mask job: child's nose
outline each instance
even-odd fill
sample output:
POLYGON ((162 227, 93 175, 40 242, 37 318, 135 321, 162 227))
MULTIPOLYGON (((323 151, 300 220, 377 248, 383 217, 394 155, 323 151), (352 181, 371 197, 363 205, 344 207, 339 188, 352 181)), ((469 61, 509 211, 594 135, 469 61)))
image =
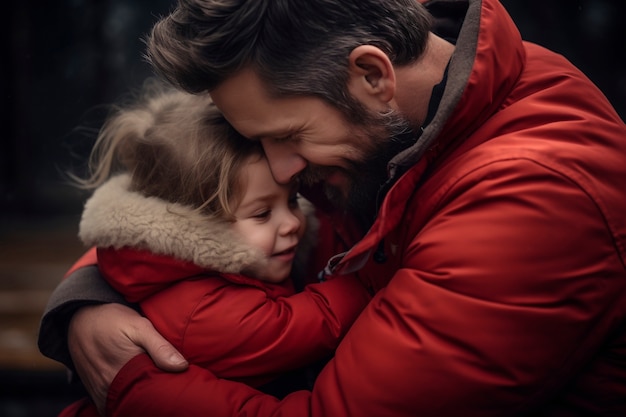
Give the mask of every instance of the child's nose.
POLYGON ((290 211, 285 217, 282 223, 281 228, 282 233, 286 235, 294 233, 298 231, 300 227, 302 222, 299 216, 290 211))

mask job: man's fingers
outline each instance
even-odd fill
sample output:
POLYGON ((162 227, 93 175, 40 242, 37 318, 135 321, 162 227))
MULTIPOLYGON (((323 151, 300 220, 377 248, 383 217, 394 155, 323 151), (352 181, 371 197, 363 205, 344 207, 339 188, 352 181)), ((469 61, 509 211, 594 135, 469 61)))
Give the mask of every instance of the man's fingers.
POLYGON ((131 308, 116 304, 105 304, 83 307, 75 313, 70 323, 68 341, 71 355, 78 373, 100 414, 104 415, 108 389, 115 376, 128 361, 145 350, 159 368, 165 371, 180 372, 188 368, 188 363, 176 349, 159 334, 151 323, 131 308))
POLYGON ((135 334, 130 336, 134 343, 142 347, 160 369, 171 372, 180 372, 187 369, 188 363, 182 355, 164 338, 160 335, 148 320, 144 319, 142 323, 137 326, 135 330, 135 334))
POLYGON ((153 354, 150 350, 148 353, 153 359, 156 365, 162 370, 172 372, 182 372, 188 368, 188 363, 185 359, 173 346, 166 342, 153 349, 158 353, 153 354))

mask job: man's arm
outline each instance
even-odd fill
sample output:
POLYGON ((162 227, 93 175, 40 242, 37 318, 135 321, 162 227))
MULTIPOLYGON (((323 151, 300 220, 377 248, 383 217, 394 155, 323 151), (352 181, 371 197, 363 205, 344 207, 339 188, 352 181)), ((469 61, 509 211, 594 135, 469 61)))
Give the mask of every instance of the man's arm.
POLYGON ((132 358, 145 350, 154 356, 156 364, 166 371, 177 372, 186 369, 188 362, 153 328, 152 324, 135 310, 129 307, 122 296, 111 288, 100 275, 96 265, 76 269, 62 281, 52 294, 42 318, 38 341, 39 349, 43 354, 64 364, 69 368, 77 372, 89 393, 101 412, 109 385, 122 366, 132 358))
POLYGON ((40 350, 44 355, 62 363, 70 369, 75 369, 69 351, 67 341, 70 319, 76 311, 85 306, 112 303, 127 304, 121 294, 112 289, 100 275, 97 266, 91 265, 81 267, 68 275, 57 287, 51 295, 41 320, 38 339, 38 345, 40 350))
POLYGON ((75 312, 70 321, 68 336, 68 347, 77 372, 101 415, 109 386, 123 365, 136 356, 146 351, 152 355, 156 365, 169 372, 179 372, 185 370, 188 365, 184 358, 176 351, 172 345, 157 332, 149 321, 134 310, 121 304, 110 303, 84 307, 75 312))

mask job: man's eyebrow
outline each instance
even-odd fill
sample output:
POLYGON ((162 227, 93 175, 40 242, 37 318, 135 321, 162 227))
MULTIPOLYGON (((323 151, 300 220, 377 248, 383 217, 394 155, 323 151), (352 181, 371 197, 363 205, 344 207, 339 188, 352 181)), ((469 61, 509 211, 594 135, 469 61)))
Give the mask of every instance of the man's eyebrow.
POLYGON ((260 129, 255 131, 253 135, 248 135, 242 134, 247 138, 253 140, 259 140, 265 138, 285 138, 296 134, 302 129, 290 123, 289 125, 285 126, 268 127, 264 130, 260 129))
POLYGON ((292 133, 288 132, 287 132, 283 129, 279 129, 281 130, 275 129, 277 130, 269 130, 265 131, 257 132, 253 135, 247 136, 245 135, 248 139, 257 141, 264 138, 277 138, 289 136, 292 133))

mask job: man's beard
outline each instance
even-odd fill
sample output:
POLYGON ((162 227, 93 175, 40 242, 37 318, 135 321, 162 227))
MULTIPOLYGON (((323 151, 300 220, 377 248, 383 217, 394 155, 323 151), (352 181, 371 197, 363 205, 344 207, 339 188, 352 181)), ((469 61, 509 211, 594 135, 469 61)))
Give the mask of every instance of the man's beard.
MULTIPOLYGON (((360 161, 348 160, 348 167, 344 168, 309 165, 298 177, 303 184, 311 184, 321 182, 331 174, 338 170, 348 178, 349 190, 342 190, 329 184, 325 184, 326 195, 333 205, 344 210, 353 217, 367 230, 373 222, 385 194, 380 194, 382 187, 388 179, 388 162, 400 152, 415 143, 416 135, 406 119, 394 111, 391 110, 384 114, 359 114, 359 135, 362 139, 363 153, 360 161)), ((366 111, 359 108, 359 112, 366 111)))

